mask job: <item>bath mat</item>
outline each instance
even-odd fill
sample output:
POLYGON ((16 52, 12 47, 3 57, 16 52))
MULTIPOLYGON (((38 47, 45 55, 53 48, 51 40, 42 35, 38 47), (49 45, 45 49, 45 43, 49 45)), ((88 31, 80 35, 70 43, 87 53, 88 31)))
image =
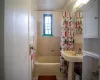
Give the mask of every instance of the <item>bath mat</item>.
POLYGON ((56 77, 57 76, 39 76, 38 80, 57 80, 56 77))

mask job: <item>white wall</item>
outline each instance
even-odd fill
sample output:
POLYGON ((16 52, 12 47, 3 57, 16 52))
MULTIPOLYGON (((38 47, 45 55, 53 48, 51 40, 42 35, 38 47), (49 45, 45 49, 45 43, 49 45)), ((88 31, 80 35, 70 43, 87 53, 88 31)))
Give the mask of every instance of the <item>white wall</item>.
POLYGON ((32 2, 31 5, 32 3, 31 8, 31 29, 30 29, 32 33, 31 32, 31 37, 30 42, 33 42, 33 46, 36 52, 37 48, 37 13, 39 12, 35 11, 37 8, 36 0, 32 0, 32 2))
POLYGON ((0 3, 0 80, 4 80, 4 0, 1 0, 0 3))
POLYGON ((84 39, 84 47, 83 45, 84 49, 84 50, 97 53, 100 53, 100 39, 84 39))
POLYGON ((31 17, 32 21, 32 26, 31 24, 32 29, 31 27, 32 33, 32 37, 31 41, 33 41, 33 46, 36 52, 37 52, 37 13, 38 12, 34 11, 32 13, 32 19, 31 17))
POLYGON ((45 56, 49 56, 56 55, 54 56, 59 55, 60 55, 60 36, 61 32, 60 34, 61 30, 61 24, 62 12, 48 11, 39 11, 38 14, 38 28, 37 29, 38 33, 37 31, 38 36, 37 49, 38 52, 36 53, 39 55, 45 56), (53 36, 49 37, 45 36, 41 36, 43 35, 43 14, 45 14, 48 13, 52 14, 53 18, 53 24, 52 28, 53 36), (50 50, 55 50, 53 52, 50 50))
POLYGON ((4 56, 5 56, 4 62, 5 68, 5 80, 30 80, 31 76, 29 70, 29 58, 28 41, 28 10, 29 12, 28 8, 30 4, 30 0, 5 0, 5 28, 4 26, 5 33, 4 37, 5 45, 5 52, 4 56))

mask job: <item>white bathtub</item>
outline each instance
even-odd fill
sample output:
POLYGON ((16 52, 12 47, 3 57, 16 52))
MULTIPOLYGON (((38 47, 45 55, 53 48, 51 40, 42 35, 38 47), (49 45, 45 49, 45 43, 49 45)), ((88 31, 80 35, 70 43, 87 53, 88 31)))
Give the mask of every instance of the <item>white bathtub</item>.
POLYGON ((34 71, 33 71, 35 75, 39 76, 44 75, 54 75, 58 76, 63 74, 60 72, 60 56, 38 56, 35 61, 34 67, 34 71))

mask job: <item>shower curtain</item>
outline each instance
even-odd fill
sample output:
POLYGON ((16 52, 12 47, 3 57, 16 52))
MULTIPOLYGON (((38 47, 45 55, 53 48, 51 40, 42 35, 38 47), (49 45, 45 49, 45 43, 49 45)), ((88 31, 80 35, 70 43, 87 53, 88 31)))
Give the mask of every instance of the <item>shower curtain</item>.
MULTIPOLYGON (((66 51, 74 50, 74 31, 72 17, 73 19, 73 14, 70 12, 65 11, 64 13, 63 11, 63 15, 61 27, 61 43, 60 41, 61 49, 59 50, 65 50, 63 51, 68 50, 66 51)), ((67 72, 68 74, 68 62, 64 60, 65 59, 61 56, 60 55, 60 60, 61 64, 60 71, 66 74, 67 72)))
MULTIPOLYGON (((82 13, 81 12, 77 12, 73 15, 73 13, 65 11, 64 13, 63 11, 63 14, 61 26, 61 38, 60 47, 61 49, 59 50, 63 50, 66 51, 64 50, 71 51, 75 50, 75 49, 74 34, 78 34, 82 33, 82 13), (75 18, 75 23, 73 23, 73 16, 75 18)), ((68 72, 68 64, 70 64, 66 61, 64 59, 61 55, 60 58, 60 71, 64 73, 65 75, 66 76, 68 72)), ((82 65, 82 63, 75 63, 75 69, 80 69, 82 65)))

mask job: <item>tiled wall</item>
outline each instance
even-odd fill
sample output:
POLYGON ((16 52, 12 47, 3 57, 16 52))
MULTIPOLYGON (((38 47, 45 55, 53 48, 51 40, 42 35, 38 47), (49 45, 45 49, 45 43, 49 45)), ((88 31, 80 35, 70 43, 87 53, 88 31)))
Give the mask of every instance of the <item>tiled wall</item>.
POLYGON ((39 11, 38 14, 38 28, 37 29, 38 33, 37 31, 38 36, 37 43, 37 55, 46 56, 55 56, 60 55, 60 40, 61 26, 61 22, 62 12, 48 11, 39 11), (53 28, 52 32, 53 30, 53 36, 49 37, 45 36, 42 36, 43 30, 43 14, 46 13, 44 14, 49 13, 53 15, 53 23, 52 30, 53 28))
MULTIPOLYGON (((46 56, 55 56, 60 55, 60 38, 61 34, 60 36, 61 32, 61 24, 62 16, 62 12, 47 11, 39 11, 37 15, 38 15, 38 20, 37 27, 38 25, 37 30, 37 37, 38 35, 37 40, 37 55, 46 56), (52 25, 53 29, 53 36, 51 37, 42 36, 43 30, 43 14, 46 13, 51 13, 53 16, 53 27, 52 25)), ((75 49, 80 48, 82 48, 82 34, 79 34, 75 35, 75 49)))
POLYGON ((79 48, 83 49, 82 48, 83 41, 82 37, 82 34, 77 34, 79 35, 75 35, 75 50, 77 50, 79 48))
POLYGON ((55 56, 60 55, 60 38, 58 37, 41 37, 39 38, 38 47, 38 54, 44 56, 50 56, 54 55, 55 56))

